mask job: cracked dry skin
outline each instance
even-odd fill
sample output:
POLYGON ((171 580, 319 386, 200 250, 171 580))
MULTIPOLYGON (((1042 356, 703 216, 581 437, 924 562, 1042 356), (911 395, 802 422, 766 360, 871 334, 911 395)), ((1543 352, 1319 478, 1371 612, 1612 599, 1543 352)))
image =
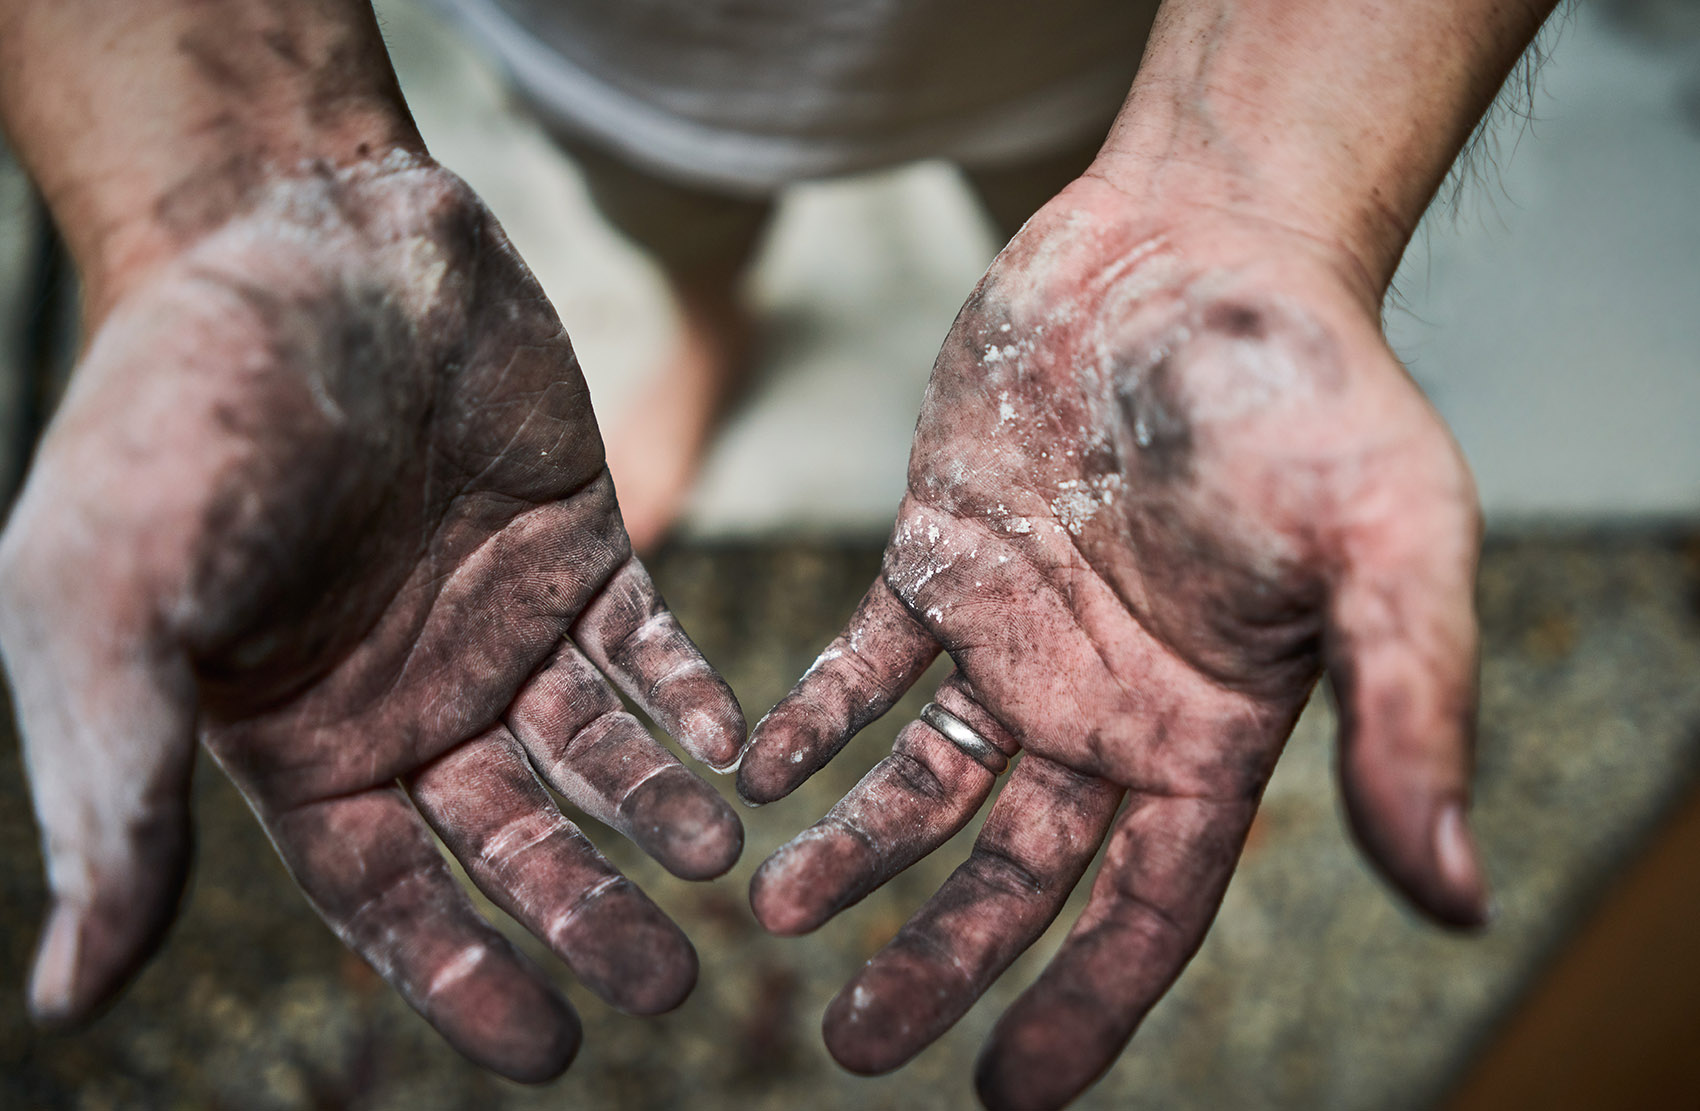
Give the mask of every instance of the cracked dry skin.
POLYGON ((185 794, 197 737, 240 788, 302 889, 330 926, 468 1057, 515 1079, 542 1080, 566 1067, 579 1043, 579 1020, 545 977, 478 915, 432 843, 428 823, 490 899, 537 935, 599 996, 632 1013, 666 1011, 691 991, 698 961, 684 934, 556 809, 545 783, 688 879, 729 869, 743 845, 737 815, 622 709, 616 686, 703 762, 725 768, 743 743, 743 718, 733 695, 672 618, 626 541, 583 379, 560 321, 492 218, 461 182, 423 159, 401 155, 349 170, 303 169, 130 290, 99 325, 4 537, 0 641, 14 682, 54 899, 32 982, 32 1008, 45 1019, 80 1019, 111 996, 150 953, 175 913, 190 841, 185 794))
MULTIPOLYGON (((826 1045, 846 1068, 875 1074, 901 1065, 952 1025, 1054 918, 1101 843, 1110 841, 1088 905, 1049 967, 1001 1019, 979 1059, 977 1087, 989 1107, 1057 1107, 1100 1076, 1200 944, 1237 861, 1264 786, 1313 684, 1328 668, 1342 709, 1342 785, 1354 829, 1372 859, 1413 901, 1445 924, 1478 924, 1486 896, 1463 819, 1474 718, 1476 631, 1471 596, 1480 531, 1473 486, 1454 444, 1382 340, 1375 302, 1340 255, 1291 231, 1199 211, 1169 222, 1130 220, 1128 197, 1087 176, 1046 206, 998 258, 956 321, 936 364, 918 423, 906 492, 879 576, 841 636, 752 734, 737 786, 754 803, 785 796, 895 702, 942 650, 956 666, 934 698, 1016 761, 969 858, 826 1010, 826 1045)), ((946 841, 991 795, 996 776, 926 724, 901 730, 892 753, 821 821, 766 860, 751 882, 752 907, 771 931, 810 931, 946 841)))

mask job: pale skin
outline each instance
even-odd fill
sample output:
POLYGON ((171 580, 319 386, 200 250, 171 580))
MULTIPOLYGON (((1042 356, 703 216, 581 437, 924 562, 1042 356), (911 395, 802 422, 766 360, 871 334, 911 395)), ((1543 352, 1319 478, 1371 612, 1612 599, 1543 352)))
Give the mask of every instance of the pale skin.
MULTIPOLYGON (((540 1080, 566 1067, 579 1037, 568 1006, 470 907, 425 835, 436 831, 480 886, 612 1003, 640 1013, 666 1009, 690 990, 696 962, 686 939, 552 807, 545 782, 691 879, 724 872, 742 845, 737 818, 618 707, 617 686, 704 763, 725 769, 741 756, 737 702, 670 617, 629 548, 572 348, 534 282, 478 200, 423 153, 364 5, 195 2, 0 3, 0 114, 65 231, 89 290, 88 348, 0 546, 0 641, 17 698, 55 901, 32 978, 31 1005, 43 1018, 81 1018, 118 990, 170 923, 185 864, 187 771, 198 739, 241 787, 318 912, 467 1055, 514 1078, 540 1080)), ((1450 161, 1550 6, 1437 0, 1376 10, 1325 0, 1280 5, 1174 0, 1162 8, 1138 83, 1099 160, 1010 243, 964 308, 935 365, 884 570, 848 628, 742 749, 737 785, 751 802, 785 795, 895 701, 942 650, 958 667, 935 697, 1011 758, 980 763, 919 722, 834 812, 762 865, 751 891, 757 918, 782 934, 808 931, 949 838, 1011 772, 970 860, 827 1009, 826 1043, 850 1069, 894 1068, 938 1036, 1048 924, 1106 836, 1111 843, 1087 909, 1052 965, 1003 1018, 981 1058, 979 1093, 990 1107, 1060 1106, 1102 1073, 1196 948, 1218 905, 1270 770, 1313 684, 1327 671, 1342 709, 1342 787, 1358 838, 1391 881, 1442 923, 1479 924, 1487 893, 1464 822, 1474 699, 1475 494, 1455 446, 1381 339, 1378 306, 1405 242, 1450 161)))
POLYGON ((222 4, 215 24, 198 5, 147 4, 11 5, 2 10, 7 122, 63 225, 89 287, 88 346, 0 546, 0 637, 18 706, 54 899, 29 988, 32 1010, 46 1020, 76 1020, 103 1003, 146 957, 173 916, 186 865, 187 779, 197 738, 239 786, 319 914, 466 1055, 517 1080, 543 1080, 567 1066, 580 1039, 576 1016, 547 980, 475 912, 428 837, 433 829, 492 900, 543 940, 595 993, 633 1013, 672 1008, 693 986, 697 959, 685 936, 557 811, 545 783, 689 879, 730 868, 743 843, 737 815, 620 708, 618 687, 702 761, 724 768, 745 737, 738 703, 669 614, 626 541, 582 377, 558 319, 494 221, 465 186, 425 158, 392 82, 365 6, 222 4), (61 31, 110 26, 111 64, 80 90, 98 101, 107 80, 124 91, 92 125, 64 95, 32 99, 61 31), (177 127, 172 160, 126 149, 126 129, 177 127))

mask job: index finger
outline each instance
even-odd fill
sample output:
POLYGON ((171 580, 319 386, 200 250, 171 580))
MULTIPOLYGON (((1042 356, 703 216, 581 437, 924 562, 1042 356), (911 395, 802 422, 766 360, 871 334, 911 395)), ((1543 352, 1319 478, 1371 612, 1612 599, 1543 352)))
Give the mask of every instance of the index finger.
POLYGON ((857 1073, 879 1073, 898 1067, 953 1025, 1020 953, 1026 950, 1048 927, 1085 870, 1107 830, 1122 795, 1121 787, 1029 753, 1017 764, 967 859, 891 942, 830 1003, 823 1024, 827 1048, 840 1063, 857 1073))
POLYGON ((749 803, 771 802, 788 794, 835 756, 859 730, 891 709, 940 653, 939 645, 880 576, 868 591, 843 632, 831 642, 792 690, 757 725, 741 758, 737 785, 740 796, 749 803))
POLYGON ((734 765, 745 737, 745 722, 741 708, 727 683, 708 662, 665 604, 640 560, 629 559, 584 609, 572 627, 571 637, 590 660, 650 717, 696 757, 716 770, 727 771, 734 765))

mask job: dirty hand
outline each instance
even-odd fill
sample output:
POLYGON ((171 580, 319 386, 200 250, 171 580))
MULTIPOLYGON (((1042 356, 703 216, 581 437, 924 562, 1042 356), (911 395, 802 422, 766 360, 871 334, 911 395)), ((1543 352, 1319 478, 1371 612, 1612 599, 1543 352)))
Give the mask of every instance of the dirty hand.
POLYGON ((942 649, 956 664, 934 699, 996 748, 974 755, 921 721, 905 726, 887 757, 832 812, 761 865, 750 894, 760 921, 783 935, 811 930, 944 842, 977 811, 1008 764, 1014 766, 968 860, 828 1007, 825 1042, 845 1067, 870 1074, 896 1068, 940 1035, 1051 922, 1106 836, 1110 843, 1085 910, 1047 970, 1002 1018, 981 1057, 977 1085, 990 1107, 1059 1106, 1102 1074, 1199 945, 1220 902, 1273 765, 1319 675, 1329 671, 1341 717, 1341 780, 1352 824, 1369 857, 1421 908, 1449 925, 1479 923, 1486 895, 1463 818, 1472 735, 1476 636, 1471 597, 1479 527, 1472 483, 1451 439, 1384 343, 1374 305, 1344 259, 1300 234, 1204 211, 1159 223, 1130 219, 1123 194, 1088 176, 1046 207, 999 257, 959 317, 936 363, 914 441, 907 489, 879 577, 842 634, 755 731, 741 762, 739 792, 755 803, 783 797, 896 702, 942 649))
POLYGON ((238 785, 317 912, 464 1054, 515 1079, 542 1080, 566 1067, 580 1039, 576 1016, 543 976, 478 915, 431 839, 434 830, 477 885, 615 1007, 646 1014, 674 1007, 694 985, 697 957, 681 931, 592 847, 546 789, 626 834, 677 875, 701 879, 726 871, 742 848, 737 816, 622 709, 617 687, 703 762, 726 767, 744 738, 740 708, 665 607, 626 541, 581 372, 554 312, 494 221, 466 187, 421 156, 393 152, 385 161, 272 181, 249 207, 126 290, 103 315, 0 547, 0 643, 14 688, 52 889, 52 908, 33 972, 30 1003, 40 1018, 77 1019, 108 1000, 151 952, 176 911, 189 845, 188 785, 197 737, 238 785))

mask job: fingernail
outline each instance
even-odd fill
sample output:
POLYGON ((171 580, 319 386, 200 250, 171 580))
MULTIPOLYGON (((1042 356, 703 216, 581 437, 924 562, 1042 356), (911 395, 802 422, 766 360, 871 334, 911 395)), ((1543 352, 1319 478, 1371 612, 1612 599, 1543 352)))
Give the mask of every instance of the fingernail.
POLYGON ((43 932, 32 971, 29 989, 30 1010, 38 1021, 53 1022, 67 1017, 72 1008, 81 928, 80 914, 63 904, 55 904, 43 932))
POLYGON ((1434 826, 1434 848, 1437 866, 1448 892, 1470 906, 1477 921, 1485 924, 1491 912, 1476 850, 1465 819, 1462 804, 1453 801, 1443 808, 1434 826))

